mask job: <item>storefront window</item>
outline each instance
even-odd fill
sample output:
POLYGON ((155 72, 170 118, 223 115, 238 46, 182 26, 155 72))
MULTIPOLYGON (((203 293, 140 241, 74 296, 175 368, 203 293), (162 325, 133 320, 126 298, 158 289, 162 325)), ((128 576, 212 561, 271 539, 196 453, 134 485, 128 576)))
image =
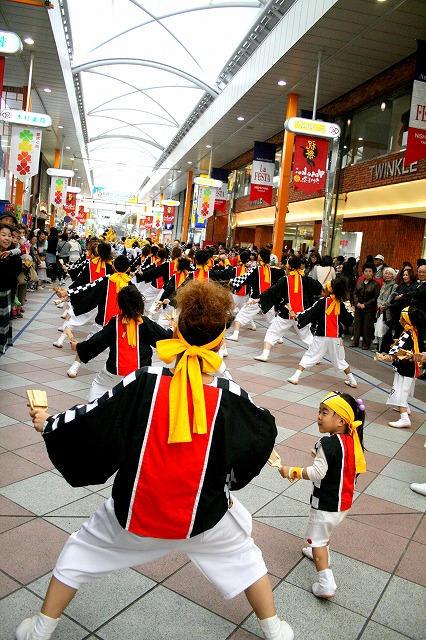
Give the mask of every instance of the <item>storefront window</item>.
POLYGON ((407 136, 411 96, 411 90, 401 95, 388 99, 382 99, 376 103, 355 113, 347 119, 346 132, 343 149, 343 166, 353 165, 405 149, 407 136))

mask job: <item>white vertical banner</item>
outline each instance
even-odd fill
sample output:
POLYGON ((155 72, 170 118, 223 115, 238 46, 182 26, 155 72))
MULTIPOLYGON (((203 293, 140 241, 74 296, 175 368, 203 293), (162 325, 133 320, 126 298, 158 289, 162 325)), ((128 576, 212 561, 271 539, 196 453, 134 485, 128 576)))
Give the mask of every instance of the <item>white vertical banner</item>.
POLYGON ((19 125, 12 125, 12 131, 9 164, 9 169, 19 180, 23 181, 39 172, 39 163, 42 135, 42 131, 40 128, 26 127, 19 125))
POLYGON ((66 201, 68 182, 68 178, 65 178, 57 176, 52 176, 51 180, 50 195, 50 203, 57 207, 64 207, 66 201))
POLYGON ((199 185, 198 195, 197 200, 197 215, 203 218, 208 218, 212 216, 214 212, 214 207, 217 190, 217 187, 199 185))

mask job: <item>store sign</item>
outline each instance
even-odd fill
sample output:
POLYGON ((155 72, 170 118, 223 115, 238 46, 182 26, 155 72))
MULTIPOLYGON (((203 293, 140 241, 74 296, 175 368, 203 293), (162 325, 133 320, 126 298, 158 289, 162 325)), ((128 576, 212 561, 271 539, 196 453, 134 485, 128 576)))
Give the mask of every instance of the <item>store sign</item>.
POLYGON ((25 129, 16 125, 12 125, 12 131, 9 164, 9 169, 19 180, 23 181, 39 172, 39 163, 42 135, 41 129, 37 128, 29 128, 25 129))
POLYGON ((293 165, 293 185, 295 190, 299 189, 306 194, 311 194, 320 191, 325 187, 328 150, 328 141, 320 138, 297 135, 295 138, 295 147, 293 165))
POLYGON ((407 167, 404 162, 404 156, 390 161, 386 161, 369 166, 370 176, 370 181, 376 181, 386 179, 390 177, 400 176, 417 172, 418 168, 416 160, 407 167))
POLYGON ((213 168, 212 173, 212 178, 222 181, 222 186, 216 190, 216 195, 214 205, 214 210, 226 214, 227 210, 228 188, 228 177, 229 173, 228 170, 219 168, 213 168))
POLYGON ((56 168, 48 168, 46 171, 47 175, 51 176, 55 176, 67 178, 73 178, 74 176, 74 172, 75 171, 56 168))
POLYGON ((41 127, 45 128, 51 126, 52 122, 51 117, 45 114, 40 114, 38 113, 20 110, 4 109, 1 113, 2 120, 9 123, 35 127, 41 127))
POLYGON ((15 33, 7 31, 0 31, 0 55, 21 53, 23 49, 22 43, 18 35, 15 33))
POLYGON ((316 137, 329 138, 337 138, 340 134, 341 130, 338 124, 295 117, 292 117, 285 121, 285 129, 290 132, 296 134, 315 135, 316 137))
POLYGON ((419 40, 414 81, 413 86, 410 114, 405 161, 405 166, 410 165, 414 162, 421 159, 426 158, 426 41, 419 40))
POLYGON ((216 180, 211 178, 200 177, 196 177, 198 178, 195 178, 194 183, 199 186, 206 187, 211 187, 218 188, 222 187, 222 183, 220 180, 216 180))

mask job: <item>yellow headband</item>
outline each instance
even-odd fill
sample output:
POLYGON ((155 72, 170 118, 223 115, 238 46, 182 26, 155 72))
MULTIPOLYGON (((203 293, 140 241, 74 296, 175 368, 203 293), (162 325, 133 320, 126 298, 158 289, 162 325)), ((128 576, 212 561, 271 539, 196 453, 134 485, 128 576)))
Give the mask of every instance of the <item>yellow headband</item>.
POLYGON ((189 422, 188 403, 188 378, 191 387, 194 412, 192 429, 193 433, 206 434, 207 430, 206 412, 203 385, 201 372, 212 373, 221 367, 222 360, 220 356, 212 350, 222 341, 225 332, 225 328, 219 336, 207 344, 200 346, 190 345, 183 337, 178 328, 176 330, 177 338, 162 340, 156 343, 157 352, 160 359, 169 364, 180 354, 182 355, 175 369, 174 375, 170 385, 169 402, 169 434, 168 443, 192 442, 191 430, 189 422))
POLYGON ((366 472, 366 463, 364 455, 357 430, 357 428, 363 424, 361 420, 355 420, 354 411, 348 402, 340 395, 332 392, 323 398, 322 403, 328 406, 348 424, 350 434, 353 438, 354 444, 355 466, 356 474, 358 474, 366 472))

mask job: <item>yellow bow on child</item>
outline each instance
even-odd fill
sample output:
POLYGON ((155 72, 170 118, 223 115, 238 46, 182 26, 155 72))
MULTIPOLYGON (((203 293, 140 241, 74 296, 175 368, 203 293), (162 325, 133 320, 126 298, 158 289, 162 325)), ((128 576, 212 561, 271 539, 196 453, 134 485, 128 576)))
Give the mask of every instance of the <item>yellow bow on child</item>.
POLYGON ((327 315, 329 315, 334 311, 335 315, 339 315, 340 313, 340 301, 336 299, 336 295, 332 293, 333 289, 332 290, 331 282, 327 282, 324 286, 324 289, 327 293, 329 298, 330 297, 332 301, 332 302, 329 306, 326 312, 327 315))
MULTIPOLYGON (((419 353, 418 334, 417 328, 413 326, 409 317, 408 313, 409 307, 405 307, 401 312, 401 317, 405 323, 404 330, 411 331, 413 342, 413 353, 419 353)), ((420 374, 420 367, 419 363, 415 363, 415 374, 417 378, 420 374)))
POLYGON ((206 279, 206 274, 209 270, 209 268, 207 264, 203 265, 197 265, 197 270, 199 271, 198 278, 199 280, 203 280, 206 279))
POLYGON ((207 344, 200 346, 190 345, 183 337, 178 328, 176 330, 177 338, 162 340, 156 343, 157 352, 160 359, 169 364, 175 359, 177 355, 182 354, 180 359, 175 369, 174 375, 170 385, 169 402, 169 432, 168 443, 174 443, 191 442, 192 440, 188 409, 188 379, 191 388, 193 408, 194 409, 192 431, 197 434, 207 434, 207 426, 205 402, 202 378, 202 372, 211 373, 217 370, 221 365, 223 359, 212 349, 220 344, 223 338, 225 330, 216 338, 207 344))
POLYGON ((357 430, 357 428, 363 424, 361 420, 355 420, 354 412, 351 406, 343 397, 338 394, 331 392, 320 402, 330 407, 333 411, 347 422, 350 434, 352 436, 354 444, 355 468, 356 474, 365 473, 366 471, 366 463, 364 455, 357 430))
POLYGON ((294 281, 294 288, 293 292, 298 294, 299 288, 299 280, 298 275, 303 276, 305 272, 301 269, 292 269, 292 268, 288 262, 286 266, 289 271, 288 275, 290 275, 295 276, 294 281))
POLYGON ((123 325, 127 325, 126 331, 128 343, 130 347, 135 348, 137 343, 136 338, 137 326, 143 323, 143 318, 139 315, 137 319, 122 317, 121 321, 123 325))
POLYGON ((265 283, 270 283, 270 272, 269 265, 265 264, 261 258, 259 258, 259 265, 263 268, 264 280, 265 283))
POLYGON ((106 264, 101 258, 100 256, 96 256, 98 257, 91 258, 91 262, 95 265, 97 266, 96 271, 98 273, 100 273, 101 267, 104 268, 105 268, 106 264))

